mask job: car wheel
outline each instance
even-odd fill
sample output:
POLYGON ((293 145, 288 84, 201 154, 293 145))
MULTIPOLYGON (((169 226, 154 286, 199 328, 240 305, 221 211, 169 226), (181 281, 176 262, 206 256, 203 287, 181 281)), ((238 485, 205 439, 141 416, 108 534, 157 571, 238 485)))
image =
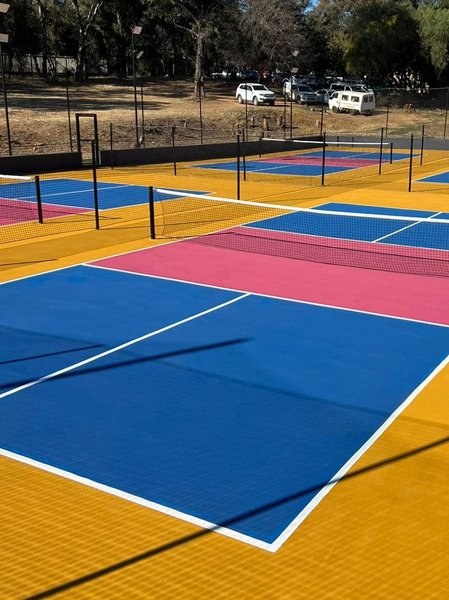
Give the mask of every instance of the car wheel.
POLYGON ((336 106, 332 106, 332 109, 331 109, 333 113, 337 113, 339 112, 337 107, 336 106))
POLYGON ((242 104, 243 103, 243 99, 241 95, 238 95, 237 100, 239 104, 242 104))
POLYGON ((271 101, 269 104, 270 106, 274 106, 275 105, 275 101, 271 101))
POLYGON ((259 102, 256 96, 254 96, 253 99, 253 105, 258 106, 259 102))
POLYGON ((349 111, 351 116, 355 116, 357 113, 357 111, 355 110, 351 110, 349 111))

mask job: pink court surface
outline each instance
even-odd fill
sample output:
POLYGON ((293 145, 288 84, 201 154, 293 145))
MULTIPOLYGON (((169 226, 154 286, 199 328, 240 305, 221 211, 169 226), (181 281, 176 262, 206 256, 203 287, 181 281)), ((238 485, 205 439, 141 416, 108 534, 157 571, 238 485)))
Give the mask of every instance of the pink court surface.
MULTIPOLYGON (((19 201, 0 198, 0 226, 12 225, 16 224, 33 222, 37 220, 37 210, 35 206, 31 206, 29 202, 19 201)), ((85 208, 58 206, 45 203, 44 208, 46 217, 48 220, 68 215, 81 214, 87 212, 85 208)))
MULTIPOLYGON (((259 162, 283 164, 308 165, 306 164, 320 166, 322 163, 322 158, 318 156, 313 157, 305 155, 301 156, 288 156, 280 158, 264 158, 258 159, 259 162)), ((379 159, 368 159, 352 157, 350 158, 345 158, 343 162, 341 158, 326 157, 326 164, 329 166, 338 166, 355 167, 353 168, 372 166, 379 164, 379 159)))
POLYGON ((298 300, 313 303, 449 325, 449 279, 429 277, 423 287, 423 278, 417 275, 393 273, 350 267, 323 264, 280 257, 240 252, 204 244, 200 241, 185 241, 107 259, 100 262, 101 266, 149 275, 176 279, 218 287, 298 300))
MULTIPOLYGON (((449 530, 447 522, 449 485, 449 357, 442 356, 439 365, 414 389, 375 439, 361 449, 340 481, 328 491, 275 551, 267 551, 203 526, 197 519, 182 520, 176 510, 162 512, 156 505, 135 502, 131 497, 45 467, 29 458, 18 460, 14 453, 0 450, 2 536, 0 598, 7 600, 70 599, 251 600, 331 600, 428 599, 445 600, 449 595, 449 530)), ((367 242, 354 242, 347 264, 328 264, 324 261, 301 260, 221 246, 218 238, 166 239, 149 240, 147 221, 106 230, 79 232, 10 245, 2 249, 1 289, 31 279, 38 285, 40 274, 65 273, 79 284, 81 271, 69 271, 72 267, 111 276, 121 272, 126 278, 195 284, 213 291, 288 300, 288 306, 296 303, 382 317, 442 331, 449 327, 449 277, 384 270, 381 257, 370 269, 354 266, 354 256, 368 247, 367 242)), ((398 167, 398 173, 373 183, 369 176, 347 186, 328 184, 323 190, 284 182, 246 182, 243 191, 245 199, 304 206, 318 206, 328 202, 383 206, 395 209, 449 212, 449 195, 433 192, 406 194, 407 172, 398 167)), ((234 179, 221 176, 170 175, 167 167, 145 173, 138 169, 99 170, 100 180, 121 184, 158 185, 173 189, 205 190, 227 198, 235 195, 234 179)), ((370 343, 360 351, 367 356, 366 387, 374 386, 379 373, 369 368, 370 343)), ((100 307, 86 295, 84 310, 104 310, 111 298, 104 297, 100 307)), ((158 298, 147 297, 137 300, 150 313, 158 307, 158 298)), ((274 365, 260 363, 257 355, 252 368, 271 374, 274 365)), ((439 256, 438 250, 426 250, 421 256, 432 265, 439 256)), ((124 328, 131 319, 125 300, 121 317, 124 328)), ((102 440, 108 433, 92 423, 92 434, 102 440)), ((404 249, 402 260, 413 267, 414 253, 404 249)), ((130 381, 128 403, 132 413, 133 390, 140 382, 130 381)), ((334 240, 322 252, 332 252, 340 243, 334 240)), ((153 401, 152 388, 147 386, 148 404, 153 401)), ((71 404, 68 414, 75 415, 78 406, 71 404)), ((266 449, 276 444, 274 438, 266 440, 266 449)), ((282 245, 282 233, 271 234, 282 245)), ((162 464, 167 458, 162 454, 154 459, 162 464)), ((336 439, 343 433, 337 428, 331 436, 336 439)), ((7 314, 3 320, 5 331, 9 328, 7 314)), ((337 357, 331 367, 339 372, 337 357)), ((41 423, 38 416, 35 424, 37 434, 41 423)), ((326 378, 326 371, 319 371, 317 377, 326 378)), ((55 312, 62 308, 55 302, 52 306, 55 312)), ((405 375, 395 372, 398 382, 405 375)), ((52 319, 51 309, 43 319, 52 319)), ((416 179, 422 174, 417 166, 416 179)), ((189 376, 195 371, 186 367, 189 376)))

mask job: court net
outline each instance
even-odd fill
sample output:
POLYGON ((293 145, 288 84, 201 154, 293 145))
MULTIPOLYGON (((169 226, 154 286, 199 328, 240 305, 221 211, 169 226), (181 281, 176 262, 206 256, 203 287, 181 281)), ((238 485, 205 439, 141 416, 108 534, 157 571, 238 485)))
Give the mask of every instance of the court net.
POLYGON ((26 176, 13 176, 0 174, 0 218, 3 225, 11 223, 16 223, 24 221, 35 220, 39 219, 39 212, 37 188, 36 183, 34 178, 26 176))
POLYGON ((262 138, 261 145, 263 158, 260 159, 265 162, 275 161, 293 165, 309 164, 322 165, 324 160, 325 166, 343 166, 352 168, 370 166, 382 163, 391 163, 395 160, 406 158, 407 154, 402 152, 395 155, 393 142, 382 141, 374 142, 301 140, 288 140, 273 138, 262 138), (295 152, 295 154, 284 154, 287 152, 295 152), (265 158, 266 153, 271 155, 265 158))
POLYGON ((189 239, 195 243, 241 251, 334 265, 429 276, 449 277, 449 219, 443 218, 437 213, 426 213, 422 211, 407 211, 414 216, 404 216, 398 208, 382 209, 382 214, 374 213, 375 207, 359 206, 345 210, 334 204, 331 209, 322 208, 302 208, 194 194, 180 196, 178 192, 162 189, 155 189, 152 216, 153 238, 189 239), (166 199, 157 202, 162 193, 166 199))

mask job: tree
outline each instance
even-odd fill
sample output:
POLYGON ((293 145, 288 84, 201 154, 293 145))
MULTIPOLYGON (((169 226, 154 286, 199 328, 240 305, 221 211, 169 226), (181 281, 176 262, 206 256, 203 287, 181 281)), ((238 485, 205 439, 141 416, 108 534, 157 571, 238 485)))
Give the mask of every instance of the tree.
POLYGON ((348 71, 374 79, 393 78, 403 85, 416 81, 416 66, 420 53, 420 42, 416 17, 416 12, 409 0, 358 0, 354 5, 347 23, 347 41, 345 45, 344 59, 348 71))
POLYGON ((302 30, 302 19, 307 3, 299 3, 295 0, 246 0, 242 5, 242 36, 246 43, 243 51, 246 63, 261 70, 267 67, 271 68, 276 67, 291 69, 294 62, 295 65, 307 62, 308 49, 302 30))
POLYGON ((332 74, 337 73, 340 75, 345 74, 346 66, 343 59, 347 41, 347 33, 348 21, 351 15, 351 10, 357 0, 318 0, 314 8, 310 11, 310 16, 315 20, 315 28, 321 32, 321 36, 325 38, 326 43, 323 48, 327 63, 326 71, 332 74))
POLYGON ((75 76, 78 81, 82 81, 86 80, 88 76, 87 51, 90 31, 99 11, 105 0, 71 0, 75 13, 78 30, 77 66, 75 76))
POLYGON ((425 52, 428 56, 437 76, 440 77, 445 69, 447 69, 449 61, 449 2, 445 3, 441 2, 440 7, 429 5, 421 5, 418 9, 419 28, 421 37, 421 43, 425 52))
POLYGON ((224 22, 227 11, 236 7, 236 0, 172 0, 174 6, 180 10, 180 12, 187 16, 189 24, 184 25, 176 24, 177 26, 185 29, 194 37, 196 46, 195 55, 194 78, 194 93, 197 98, 202 91, 202 83, 204 79, 205 72, 205 51, 207 43, 213 35, 215 28, 219 26, 220 22, 224 22))

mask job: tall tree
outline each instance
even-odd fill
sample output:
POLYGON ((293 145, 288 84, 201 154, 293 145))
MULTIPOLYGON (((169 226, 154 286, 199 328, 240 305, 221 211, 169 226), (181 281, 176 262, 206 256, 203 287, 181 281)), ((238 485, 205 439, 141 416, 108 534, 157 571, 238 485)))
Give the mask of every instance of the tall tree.
POLYGON ((245 0, 242 4, 242 35, 246 42, 245 54, 247 63, 260 69, 267 67, 278 67, 290 69, 307 61, 308 48, 302 31, 304 12, 309 2, 300 3, 296 0, 245 0))
POLYGON ((201 85, 204 79, 205 72, 205 55, 206 45, 213 35, 215 28, 219 26, 224 19, 228 10, 236 7, 236 0, 172 0, 174 6, 180 10, 180 12, 187 16, 189 21, 188 25, 175 24, 186 29, 194 37, 196 48, 195 52, 194 75, 194 94, 198 97, 201 92, 201 85))
POLYGON ((99 11, 105 0, 72 0, 72 4, 74 8, 78 32, 77 64, 75 77, 79 81, 83 81, 87 79, 88 75, 87 52, 90 31, 94 23, 99 11))
POLYGON ((420 42, 416 17, 416 12, 409 0, 357 0, 354 4, 347 25, 347 40, 344 56, 348 71, 374 79, 392 78, 403 85, 413 83, 416 79, 416 64, 420 54, 420 42))
POLYGON ((318 0, 313 8, 310 12, 311 17, 315 19, 316 28, 320 31, 326 42, 323 47, 327 60, 327 66, 326 71, 331 74, 336 73, 343 75, 347 69, 343 58, 347 40, 347 33, 348 21, 351 15, 351 10, 357 0, 318 0))
POLYGON ((438 78, 441 77, 442 73, 448 68, 449 60, 449 2, 439 2, 438 5, 432 4, 421 5, 418 9, 417 13, 419 18, 421 41, 424 51, 428 56, 438 78))

